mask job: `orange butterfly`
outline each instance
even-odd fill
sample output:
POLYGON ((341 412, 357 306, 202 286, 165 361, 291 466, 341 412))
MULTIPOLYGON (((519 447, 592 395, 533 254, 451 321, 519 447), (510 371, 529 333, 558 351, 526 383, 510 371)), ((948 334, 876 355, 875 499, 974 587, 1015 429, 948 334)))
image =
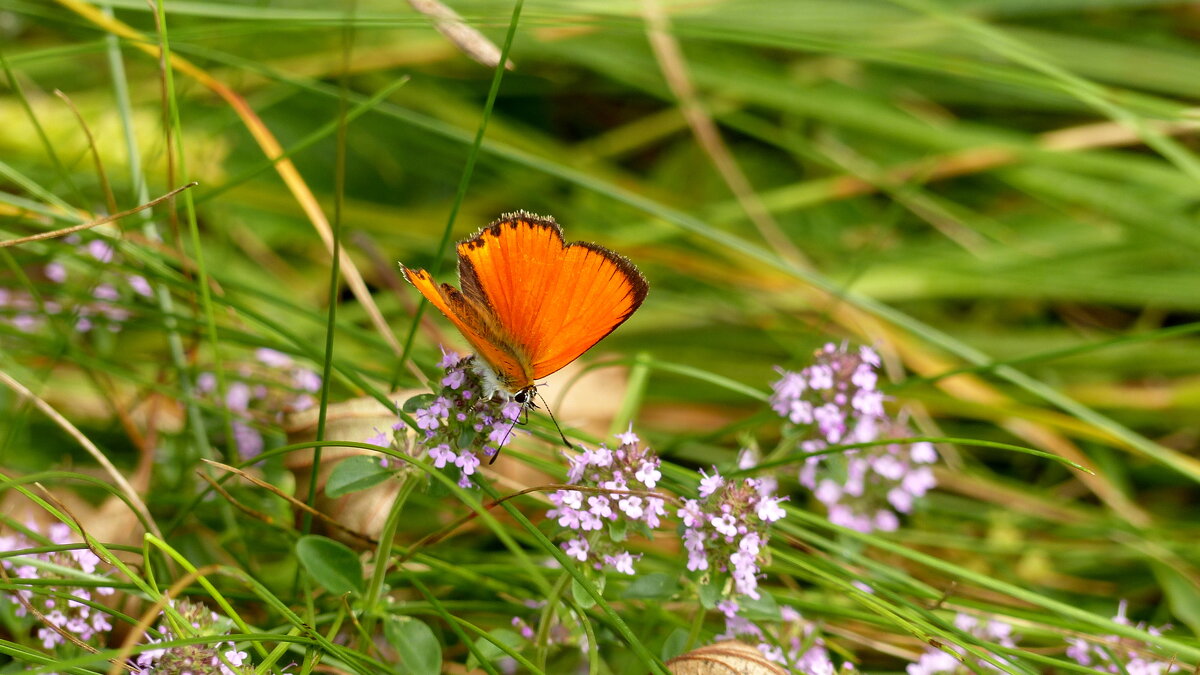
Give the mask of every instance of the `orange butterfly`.
POLYGON ((490 369, 481 369, 488 395, 503 390, 521 404, 531 404, 536 382, 569 364, 622 324, 642 303, 649 289, 646 280, 629 260, 599 245, 581 242, 565 243, 562 231, 554 219, 520 211, 505 215, 457 245, 458 269, 461 291, 448 284, 436 284, 426 270, 401 269, 408 280, 458 328, 490 369))

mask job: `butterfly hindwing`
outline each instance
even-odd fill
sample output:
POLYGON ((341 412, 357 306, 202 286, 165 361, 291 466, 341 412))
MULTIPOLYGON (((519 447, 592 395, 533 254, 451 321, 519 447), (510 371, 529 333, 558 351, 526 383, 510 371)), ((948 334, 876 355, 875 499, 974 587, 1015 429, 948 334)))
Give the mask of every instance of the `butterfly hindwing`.
POLYGON ((458 246, 459 270, 463 296, 485 316, 481 317, 493 336, 512 345, 512 357, 519 364, 527 386, 567 365, 624 322, 642 302, 648 290, 647 282, 627 259, 599 246, 580 242, 566 244, 559 226, 554 220, 521 212, 506 215, 458 246))

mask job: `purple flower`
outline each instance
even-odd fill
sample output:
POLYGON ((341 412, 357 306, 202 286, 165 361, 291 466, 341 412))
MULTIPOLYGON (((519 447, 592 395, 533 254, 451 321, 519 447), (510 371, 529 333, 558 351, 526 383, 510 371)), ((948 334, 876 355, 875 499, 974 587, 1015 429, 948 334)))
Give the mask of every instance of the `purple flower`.
POLYGON ((255 355, 259 362, 269 367, 284 369, 293 366, 293 360, 289 355, 270 348, 260 348, 255 351, 255 355))
POLYGON ((724 480, 714 468, 714 475, 708 476, 702 468, 700 472, 703 477, 699 485, 699 497, 706 498, 721 488, 724 484, 724 480))
POLYGON ((504 403, 501 409, 501 416, 508 420, 514 421, 518 419, 523 408, 520 404, 515 401, 509 401, 504 403))
POLYGON ((459 468, 463 476, 468 476, 472 475, 480 464, 480 461, 473 451, 466 450, 459 453, 454 461, 455 465, 459 468))
POLYGON ((373 428, 377 433, 363 441, 364 443, 381 447, 386 448, 390 447, 391 443, 390 435, 386 432, 382 432, 377 428, 373 428))
POLYGON ((478 392, 483 388, 479 373, 473 367, 474 357, 463 358, 457 353, 444 351, 439 365, 445 370, 441 378, 437 378, 440 386, 432 402, 415 410, 414 417, 418 429, 423 432, 410 450, 419 456, 422 452, 433 461, 436 468, 443 469, 452 465, 458 469, 459 486, 471 487, 471 478, 480 464, 479 456, 493 456, 523 432, 514 423, 521 410, 521 406, 502 394, 491 397, 479 397, 478 392))
POLYGON ((418 427, 423 430, 436 430, 441 426, 440 421, 438 416, 432 408, 423 408, 417 409, 415 416, 418 427))
MULTIPOLYGON (((1068 638, 1067 656, 1082 665, 1104 672, 1125 672, 1131 675, 1165 675, 1172 672, 1182 672, 1174 670, 1177 664, 1173 661, 1154 659, 1149 645, 1115 635, 1108 635, 1097 638, 1085 639, 1081 637, 1068 638)), ((1114 622, 1124 625, 1134 625, 1126 616, 1127 604, 1123 599, 1118 606, 1117 615, 1112 618, 1114 622)), ((1150 634, 1158 637, 1163 629, 1149 626, 1144 623, 1137 623, 1137 627, 1145 630, 1150 634)))
POLYGON ((640 439, 633 431, 632 426, 632 422, 630 422, 627 431, 616 435, 616 438, 620 441, 621 445, 631 445, 639 443, 640 439))
POLYGON ((623 551, 611 556, 607 555, 603 557, 606 565, 619 572, 629 575, 635 574, 633 564, 635 560, 635 556, 625 551, 623 551))
POLYGON ((125 278, 128 284, 133 291, 140 296, 148 298, 152 297, 152 289, 148 282, 144 277, 137 275, 131 275, 125 278))
POLYGON ((234 382, 227 390, 225 400, 226 407, 235 412, 244 412, 248 410, 250 400, 251 400, 251 391, 249 385, 243 382, 234 382))
POLYGON ((466 379, 466 372, 460 369, 453 369, 441 380, 441 386, 456 390, 459 389, 464 383, 466 379))
POLYGON ((576 559, 582 562, 586 561, 588 557, 589 545, 586 539, 578 537, 570 540, 562 545, 568 556, 576 559))
POLYGON ((452 351, 447 351, 442 347, 443 358, 439 362, 437 367, 444 369, 451 369, 459 365, 459 364, 463 359, 463 357, 457 353, 452 351))
POLYGON ((39 318, 31 314, 18 314, 11 319, 10 323, 16 328, 22 332, 29 333, 37 329, 41 324, 39 318))
MULTIPOLYGON (((135 659, 139 668, 138 675, 149 675, 153 673, 189 673, 193 675, 234 675, 248 665, 248 654, 238 649, 234 643, 227 641, 172 646, 144 651, 135 659)), ((191 628, 187 635, 216 635, 216 624, 222 619, 203 605, 184 599, 171 601, 175 610, 191 628)), ((162 639, 147 639, 152 644, 173 640, 177 637, 172 625, 164 619, 157 628, 162 639)))
MULTIPOLYGON (((954 654, 935 648, 927 648, 917 662, 909 664, 906 669, 907 675, 952 675, 963 670, 963 664, 960 659, 968 659, 978 668, 984 670, 996 670, 995 666, 987 662, 968 655, 964 649, 956 645, 948 645, 954 654)), ((1011 625, 997 620, 980 620, 970 615, 960 613, 955 616, 954 624, 958 629, 980 639, 994 642, 1002 646, 1012 648, 1016 647, 1011 625)), ((993 654, 992 658, 1001 663, 1007 662, 1003 657, 993 654)))
POLYGON ((292 380, 294 385, 303 391, 312 392, 316 392, 320 390, 322 385, 322 377, 314 371, 302 368, 296 368, 292 374, 292 380))
POLYGON ((658 464, 650 461, 644 461, 635 473, 635 478, 640 481, 649 488, 654 488, 658 481, 661 479, 662 475, 658 468, 658 464))
POLYGON ((779 608, 783 622, 758 624, 737 614, 740 608, 735 603, 723 604, 717 606, 725 614, 726 628, 725 632, 714 637, 714 641, 737 639, 750 640, 757 643, 756 648, 769 660, 790 667, 792 672, 808 675, 833 675, 850 672, 850 664, 843 664, 841 671, 831 659, 824 643, 813 624, 808 622, 793 608, 786 606, 779 608))
MULTIPOLYGON (((61 584, 31 586, 16 591, 11 601, 18 605, 13 611, 16 616, 27 616, 26 603, 34 607, 48 622, 86 642, 112 629, 108 614, 85 604, 92 601, 92 593, 109 596, 115 591, 107 587, 87 588, 71 587, 71 580, 52 571, 24 563, 21 557, 11 557, 0 560, 0 564, 14 580, 61 580, 61 584), (65 597, 42 594, 50 590, 61 591, 65 597)), ((86 547, 47 553, 29 554, 28 558, 89 574, 97 574, 101 560, 86 547)), ((46 528, 46 538, 51 544, 73 544, 74 534, 66 524, 54 523, 46 528)), ((12 551, 32 548, 42 545, 19 534, 0 537, 0 551, 12 551)), ((52 649, 66 641, 62 634, 47 626, 41 626, 36 633, 45 649, 52 649)))
POLYGON ((61 262, 54 261, 45 265, 43 272, 47 279, 55 283, 63 283, 67 277, 67 271, 65 266, 61 262))
POLYGON ((94 239, 87 244, 86 249, 88 254, 101 263, 107 263, 112 260, 114 251, 112 247, 105 241, 98 239, 94 239))
MULTIPOLYGON (((631 430, 617 436, 623 440, 632 438, 633 442, 623 443, 614 450, 603 446, 590 450, 585 448, 578 455, 568 456, 568 482, 586 489, 561 489, 548 496, 555 507, 547 512, 547 517, 555 519, 573 541, 581 532, 599 532, 607 524, 639 523, 650 529, 657 528, 666 512, 664 499, 648 492, 661 480, 660 460, 637 440, 631 430)), ((628 552, 617 542, 602 537, 594 538, 581 562, 591 560, 598 569, 607 567, 625 574, 632 574, 634 562, 640 558, 628 552)))
POLYGON ((785 501, 786 497, 779 498, 769 497, 763 497, 757 507, 756 514, 760 520, 768 523, 777 521, 786 516, 786 513, 780 505, 780 502, 785 501))
POLYGON ((204 372, 197 377, 196 388, 199 393, 207 393, 212 391, 216 388, 217 380, 215 374, 211 372, 204 372))
POLYGON ((932 471, 926 465, 936 461, 938 455, 930 443, 921 442, 905 445, 901 439, 912 436, 907 424, 889 417, 883 405, 884 397, 878 389, 879 354, 864 346, 855 350, 829 343, 815 353, 813 363, 798 373, 780 370, 781 379, 773 384, 772 408, 799 431, 799 450, 817 453, 832 445, 873 442, 894 437, 897 441, 834 453, 824 453, 807 458, 799 471, 799 480, 827 508, 830 522, 859 531, 894 530, 900 526, 898 514, 911 512, 916 501, 937 484, 932 471))
POLYGON ((688 569, 692 571, 712 569, 731 575, 737 593, 758 599, 759 558, 769 539, 769 525, 784 516, 778 504, 780 500, 763 491, 762 483, 756 479, 726 480, 714 469, 713 476, 701 473, 700 500, 687 499, 677 513, 685 525, 683 544, 688 553, 688 569))
POLYGON ((434 466, 440 469, 445 467, 448 463, 453 464, 458 456, 451 450, 449 445, 445 444, 440 444, 427 449, 427 455, 434 460, 434 466))
POLYGON ((532 627, 531 627, 522 619, 514 616, 511 621, 511 625, 516 628, 517 628, 522 637, 527 640, 533 640, 535 633, 532 627))
POLYGON ((236 446, 241 457, 246 458, 254 457, 261 453, 264 447, 264 441, 262 435, 254 428, 247 424, 235 420, 232 424, 236 446))

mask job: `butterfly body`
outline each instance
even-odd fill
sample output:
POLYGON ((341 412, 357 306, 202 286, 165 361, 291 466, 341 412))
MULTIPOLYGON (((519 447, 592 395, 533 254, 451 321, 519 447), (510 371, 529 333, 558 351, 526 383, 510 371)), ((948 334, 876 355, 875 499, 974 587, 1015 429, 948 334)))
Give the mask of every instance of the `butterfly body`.
POLYGON ((642 304, 649 287, 637 268, 624 257, 598 245, 581 242, 566 243, 560 226, 551 218, 518 211, 504 216, 457 245, 460 290, 448 284, 437 284, 427 271, 402 268, 407 279, 458 328, 488 368, 479 371, 486 384, 524 404, 540 379, 564 367, 618 327, 642 304))

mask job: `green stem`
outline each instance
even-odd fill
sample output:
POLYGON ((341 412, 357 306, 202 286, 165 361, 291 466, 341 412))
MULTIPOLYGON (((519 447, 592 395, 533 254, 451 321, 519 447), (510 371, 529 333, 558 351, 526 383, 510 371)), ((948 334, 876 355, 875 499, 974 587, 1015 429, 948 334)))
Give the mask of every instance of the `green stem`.
POLYGON ((544 671, 549 650, 549 643, 548 636, 559 600, 572 579, 569 574, 563 573, 556 581, 545 601, 546 605, 540 619, 534 640, 536 647, 535 663, 539 669, 544 671))
POLYGON ((377 608, 382 598, 384 581, 391 557, 392 550, 405 504, 418 482, 417 476, 411 474, 406 476, 385 523, 375 557, 375 565, 367 589, 363 605, 363 626, 366 633, 370 635, 374 626, 377 608))

